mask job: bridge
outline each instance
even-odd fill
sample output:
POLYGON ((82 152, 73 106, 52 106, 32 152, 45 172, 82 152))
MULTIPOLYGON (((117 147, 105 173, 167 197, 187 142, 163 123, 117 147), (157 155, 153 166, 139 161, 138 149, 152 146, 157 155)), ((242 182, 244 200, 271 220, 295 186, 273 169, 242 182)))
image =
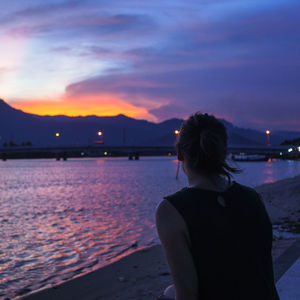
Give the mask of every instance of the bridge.
MULTIPOLYGON (((6 147, 0 148, 0 159, 4 160, 9 159, 23 159, 46 158, 66 159, 72 157, 112 157, 125 156, 132 157, 147 156, 176 155, 176 149, 172 146, 109 146, 102 144, 98 145, 75 146, 53 147, 34 147, 30 146, 24 147, 6 147)), ((234 155, 250 155, 255 154, 260 155, 264 155, 270 158, 300 158, 300 151, 299 147, 283 146, 229 146, 228 153, 234 155)))

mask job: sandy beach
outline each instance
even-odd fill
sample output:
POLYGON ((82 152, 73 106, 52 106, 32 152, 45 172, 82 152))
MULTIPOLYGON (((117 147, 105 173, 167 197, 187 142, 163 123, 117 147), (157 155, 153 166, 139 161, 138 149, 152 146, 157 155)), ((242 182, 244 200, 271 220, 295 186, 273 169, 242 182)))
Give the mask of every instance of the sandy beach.
MULTIPOLYGON (((163 289, 168 285, 172 283, 169 271, 160 244, 152 247, 140 250, 125 257, 120 260, 100 269, 71 280, 62 284, 33 293, 23 298, 28 300, 41 299, 104 299, 109 300, 114 299, 125 300, 153 300, 162 293, 163 289)), ((299 233, 300 215, 300 176, 283 180, 274 183, 261 185, 256 189, 261 195, 273 224, 281 225, 283 229, 299 233)), ((273 247, 272 253, 274 262, 288 247, 294 243, 295 239, 278 237, 274 236, 273 247)))

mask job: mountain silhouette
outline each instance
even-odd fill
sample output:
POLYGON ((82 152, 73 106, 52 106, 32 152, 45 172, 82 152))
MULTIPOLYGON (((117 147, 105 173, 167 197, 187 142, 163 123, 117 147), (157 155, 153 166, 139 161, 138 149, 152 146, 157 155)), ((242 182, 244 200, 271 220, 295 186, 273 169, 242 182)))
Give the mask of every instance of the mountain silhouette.
MULTIPOLYGON (((62 115, 54 116, 42 116, 23 112, 8 105, 5 101, 0 99, 0 147, 5 143, 12 141, 17 144, 24 142, 29 141, 35 146, 61 146, 92 145, 95 141, 99 141, 98 130, 103 133, 103 140, 105 145, 116 146, 174 146, 175 138, 174 130, 179 129, 183 121, 180 119, 170 119, 160 123, 154 123, 144 120, 139 120, 128 117, 122 114, 110 117, 86 116, 71 117, 62 115), (60 133, 59 138, 55 134, 60 133)), ((266 145, 266 137, 265 133, 257 130, 240 128, 225 120, 221 120, 227 128, 229 139, 229 144, 233 146, 250 145, 266 145)), ((282 131, 277 136, 275 132, 271 137, 271 144, 277 145, 287 138, 296 138, 300 136, 300 132, 286 132, 282 131)))

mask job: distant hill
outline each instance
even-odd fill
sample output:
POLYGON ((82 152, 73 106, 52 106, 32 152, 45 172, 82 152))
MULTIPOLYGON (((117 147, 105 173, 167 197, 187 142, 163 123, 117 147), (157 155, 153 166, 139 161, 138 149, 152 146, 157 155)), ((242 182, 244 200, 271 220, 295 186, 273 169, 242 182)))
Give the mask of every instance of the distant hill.
MULTIPOLYGON (((122 145, 145 145, 170 146, 174 144, 175 140, 174 130, 179 129, 183 121, 180 119, 171 119, 157 124, 143 120, 138 120, 122 115, 107 117, 90 116, 82 117, 70 117, 61 115, 57 116, 41 116, 27 113, 13 108, 4 101, 0 99, 0 147, 5 143, 12 141, 17 144, 29 141, 35 146, 82 145, 90 145, 95 141, 99 140, 98 131, 102 131, 104 143, 111 146, 122 145), (60 137, 56 137, 55 133, 60 133, 60 137)), ((266 137, 265 133, 257 130, 240 128, 233 125, 225 120, 221 120, 227 128, 229 136, 229 144, 234 146, 243 145, 266 145, 266 137)), ((273 132, 271 136, 271 143, 278 145, 286 139, 290 139, 299 137, 300 133, 294 132, 281 132, 277 133, 273 132)))
POLYGON ((299 138, 298 138, 291 140, 285 140, 285 141, 280 144, 282 145, 288 145, 299 146, 300 144, 300 136, 299 134, 299 138))

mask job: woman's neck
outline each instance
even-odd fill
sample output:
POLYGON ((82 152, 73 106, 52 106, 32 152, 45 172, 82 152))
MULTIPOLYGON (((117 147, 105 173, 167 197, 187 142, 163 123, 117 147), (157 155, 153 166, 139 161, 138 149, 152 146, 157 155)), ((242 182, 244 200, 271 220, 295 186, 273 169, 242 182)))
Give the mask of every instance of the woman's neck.
POLYGON ((212 190, 221 191, 225 190, 229 185, 228 181, 224 178, 222 176, 216 175, 211 175, 211 176, 200 174, 191 173, 187 175, 190 188, 191 187, 200 188, 212 190))

